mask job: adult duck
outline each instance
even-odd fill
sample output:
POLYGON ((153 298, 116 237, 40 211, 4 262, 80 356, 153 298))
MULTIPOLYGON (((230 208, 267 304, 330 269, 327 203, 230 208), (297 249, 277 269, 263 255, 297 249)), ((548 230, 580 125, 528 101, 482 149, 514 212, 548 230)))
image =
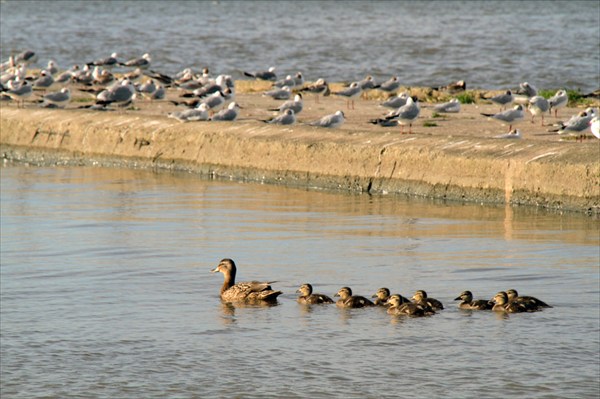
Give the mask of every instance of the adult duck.
POLYGON ((223 301, 230 302, 274 302, 282 292, 273 290, 270 285, 275 281, 265 282, 260 282, 256 281, 235 283, 236 272, 237 270, 235 263, 232 259, 226 258, 221 260, 217 267, 211 271, 212 273, 219 272, 223 273, 224 277, 224 282, 220 291, 220 297, 223 301))
POLYGON ((334 303, 333 299, 326 295, 313 293, 312 294, 313 288, 311 284, 306 283, 301 285, 297 291, 301 295, 297 299, 298 303, 305 304, 330 304, 334 303))

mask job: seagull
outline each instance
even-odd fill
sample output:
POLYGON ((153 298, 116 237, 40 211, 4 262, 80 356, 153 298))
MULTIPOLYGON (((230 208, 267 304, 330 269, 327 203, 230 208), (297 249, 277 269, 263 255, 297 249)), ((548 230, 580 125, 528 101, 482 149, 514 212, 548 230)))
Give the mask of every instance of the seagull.
POLYGON ((509 90, 504 93, 497 95, 487 99, 494 103, 499 105, 501 106, 501 110, 504 110, 506 106, 510 104, 514 101, 514 97, 511 91, 509 90))
POLYGON ((523 119, 524 117, 523 106, 519 104, 512 109, 507 110, 499 113, 494 114, 490 114, 482 113, 481 115, 499 120, 505 122, 509 123, 509 132, 512 128, 512 124, 523 119))
POLYGON ((394 76, 390 78, 390 79, 379 85, 375 85, 375 87, 374 88, 382 90, 391 93, 396 91, 400 86, 400 82, 398 76, 394 76))
POLYGON ((170 113, 169 112, 168 117, 176 119, 181 122, 198 121, 205 121, 209 119, 209 115, 208 111, 209 109, 207 105, 201 102, 197 108, 189 109, 182 111, 170 113))
POLYGON ((151 60, 151 56, 147 53, 146 53, 141 56, 143 57, 131 59, 123 63, 119 63, 119 65, 127 67, 134 67, 142 69, 146 69, 150 66, 151 60))
POLYGON ((529 104, 528 108, 532 116, 531 123, 534 123, 534 117, 537 115, 541 115, 541 126, 544 126, 544 113, 550 110, 550 106, 549 101, 543 97, 535 95, 529 100, 529 104))
POLYGON ((558 109, 562 108, 566 106, 568 102, 568 95, 566 91, 567 90, 558 90, 555 95, 551 97, 548 101, 550 106, 550 111, 554 110, 555 117, 556 119, 557 115, 558 109))
POLYGON ((570 132, 579 133, 583 131, 588 128, 589 124, 594 117, 597 116, 595 109, 590 107, 585 110, 580 112, 572 117, 565 123, 559 122, 558 129, 550 130, 550 132, 557 132, 558 134, 562 134, 566 132, 570 132))
POLYGON ((538 95, 538 91, 536 87, 531 84, 527 82, 520 83, 520 88, 516 92, 514 96, 514 101, 518 104, 524 104, 522 105, 528 104, 529 100, 534 97, 538 95))
POLYGON ((303 103, 302 96, 300 93, 296 94, 293 100, 289 100, 285 102, 280 106, 277 108, 269 109, 269 111, 274 111, 283 112, 288 109, 289 109, 293 110, 295 114, 299 114, 302 111, 303 107, 303 103))
POLYGON ((352 109, 354 109, 354 98, 360 95, 362 91, 362 89, 359 83, 360 82, 354 82, 350 84, 350 86, 345 89, 338 92, 333 92, 334 95, 342 96, 347 98, 347 109, 350 109, 350 101, 352 104, 352 109))
POLYGON ((271 124, 273 124, 290 125, 295 123, 296 122, 296 118, 294 110, 290 108, 291 109, 286 109, 283 113, 273 118, 268 120, 264 120, 263 122, 271 124))
POLYGON ((135 89, 132 83, 127 79, 123 79, 120 84, 119 84, 101 92, 97 95, 97 99, 96 104, 103 105, 109 105, 114 104, 118 106, 123 107, 128 105, 134 100, 135 96, 135 89))
POLYGON ((40 106, 48 107, 63 108, 70 102, 71 98, 71 93, 69 88, 63 88, 59 91, 46 94, 42 97, 42 105, 40 106))
POLYGON ((522 137, 521 131, 518 129, 512 129, 514 130, 510 130, 508 133, 500 135, 494 136, 494 138, 507 139, 521 139, 522 137))
POLYGON ((14 100, 17 101, 17 107, 19 103, 19 100, 24 108, 24 103, 26 98, 30 97, 33 91, 31 84, 27 81, 23 81, 20 85, 16 87, 4 92, 7 94, 14 100))
POLYGON ((88 66, 98 66, 103 67, 107 69, 111 69, 120 63, 117 61, 118 55, 115 51, 109 57, 98 59, 94 61, 87 63, 88 66))
POLYGON ((267 96, 271 97, 276 100, 287 100, 290 98, 291 94, 291 90, 288 86, 284 86, 281 88, 276 87, 271 90, 267 91, 263 93, 263 96, 267 96))
POLYGON ((218 91, 205 98, 201 103, 205 103, 208 107, 208 109, 214 112, 222 108, 223 107, 226 100, 225 95, 222 91, 218 91))
POLYGON ((409 97, 405 105, 401 107, 396 111, 392 111, 383 118, 389 121, 392 120, 396 120, 401 127, 401 134, 404 134, 404 127, 407 123, 409 126, 409 134, 412 134, 412 123, 416 120, 420 113, 420 108, 417 101, 416 97, 409 97))
POLYGON ((297 72, 295 76, 289 75, 287 75, 285 79, 279 80, 273 83, 273 86, 281 88, 285 86, 292 88, 303 85, 304 83, 304 79, 301 73, 302 72, 297 72))
POLYGON ((397 109, 406 104, 407 100, 409 96, 407 92, 402 92, 397 95, 392 97, 380 104, 382 106, 388 108, 397 109))
POLYGON ((157 100, 161 100, 165 99, 166 95, 166 91, 164 87, 158 83, 154 92, 150 94, 150 100, 152 101, 157 100))
POLYGON ((14 57, 14 63, 15 65, 22 64, 28 65, 36 61, 37 57, 36 58, 36 53, 30 50, 25 50, 14 57))
POLYGON ((213 116, 210 120, 215 121, 233 121, 237 119, 239 112, 240 106, 235 102, 231 102, 226 109, 222 110, 213 116))
POLYGON ((52 75, 47 71, 46 70, 42 70, 39 77, 33 82, 33 86, 34 88, 45 89, 49 88, 53 83, 54 85, 54 79, 52 75))
POLYGON ((264 71, 246 72, 245 70, 243 73, 245 76, 252 77, 259 80, 272 81, 276 81, 276 78, 275 67, 270 67, 268 70, 264 71))
POLYGON ((600 139, 600 119, 598 116, 594 116, 590 122, 589 121, 590 126, 590 129, 592 133, 596 138, 600 139))
POLYGON ((456 113, 460 112, 461 107, 460 103, 458 99, 454 98, 447 102, 441 104, 435 105, 433 109, 434 109, 435 112, 446 113, 456 113))
POLYGON ((328 128, 335 128, 339 127, 344 123, 345 117, 344 113, 340 109, 333 114, 324 116, 320 120, 309 123, 309 125, 314 126, 328 128))
POLYGON ((56 75, 59 71, 58 67, 55 61, 53 60, 49 60, 46 69, 46 71, 52 75, 56 75))
POLYGON ((315 100, 318 104, 319 100, 319 95, 329 96, 330 92, 329 86, 326 80, 321 78, 315 82, 301 89, 300 88, 300 92, 307 92, 315 94, 315 100))

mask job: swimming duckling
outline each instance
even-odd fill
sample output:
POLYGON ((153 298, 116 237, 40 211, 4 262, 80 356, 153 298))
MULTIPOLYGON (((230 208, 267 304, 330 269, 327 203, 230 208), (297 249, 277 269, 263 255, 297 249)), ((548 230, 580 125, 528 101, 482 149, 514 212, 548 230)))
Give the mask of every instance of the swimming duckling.
POLYGON ((382 287, 373 295, 372 294, 372 298, 377 298, 374 300, 374 304, 378 306, 389 306, 388 302, 387 302, 390 296, 390 291, 388 288, 382 287))
POLYGON ((467 290, 462 292, 455 300, 459 300, 461 301, 458 305, 459 309, 480 310, 491 310, 494 305, 487 300, 473 300, 473 296, 471 292, 467 290))
MULTIPOLYGON (((385 307, 389 306, 388 299, 390 298, 390 294, 391 294, 389 289, 385 287, 381 287, 372 297, 372 298, 376 298, 374 302, 375 305, 380 306, 385 306, 385 307)), ((397 294, 400 298, 402 303, 410 302, 408 299, 398 294, 397 294)))
POLYGON ((492 307, 492 311, 510 313, 514 313, 527 312, 528 310, 526 306, 522 304, 515 302, 509 302, 507 292, 501 291, 496 294, 492 300, 496 304, 492 307))
POLYGON ((416 304, 421 305, 425 309, 430 308, 433 310, 443 310, 444 308, 442 303, 438 300, 434 298, 429 298, 424 290, 417 290, 412 298, 416 304))
POLYGON ((321 294, 313 294, 312 292, 313 288, 311 284, 306 283, 301 285, 297 291, 301 294, 297 299, 298 302, 302 304, 330 304, 335 302, 331 298, 325 295, 321 294))
POLYGON ((352 290, 348 287, 342 287, 334 296, 342 298, 336 302, 336 305, 340 307, 351 308, 360 308, 364 307, 375 306, 373 302, 364 297, 360 296, 352 296, 352 290))
POLYGON ((274 282, 258 282, 256 281, 235 283, 236 269, 236 265, 232 259, 225 258, 221 260, 218 266, 210 272, 221 272, 224 276, 224 282, 220 292, 220 296, 223 301, 230 302, 274 302, 282 292, 272 290, 270 284, 274 282))
POLYGON ((390 296, 387 301, 389 305, 387 312, 388 314, 395 315, 423 316, 427 315, 425 311, 421 306, 411 302, 404 302, 401 295, 394 294, 390 296))
POLYGON ((545 307, 551 308, 551 306, 544 302, 534 297, 528 296, 519 296, 517 291, 514 289, 510 289, 506 291, 508 298, 508 302, 515 302, 520 303, 526 306, 530 310, 538 310, 545 307))

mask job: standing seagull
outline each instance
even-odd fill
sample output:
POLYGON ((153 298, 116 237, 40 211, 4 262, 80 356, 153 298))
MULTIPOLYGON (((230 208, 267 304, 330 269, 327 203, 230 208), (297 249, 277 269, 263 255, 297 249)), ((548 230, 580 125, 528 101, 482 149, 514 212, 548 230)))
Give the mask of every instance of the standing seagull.
POLYGON ((342 96, 347 98, 347 109, 350 109, 350 101, 352 105, 352 109, 354 109, 354 98, 358 96, 359 96, 362 91, 362 89, 359 83, 360 82, 353 82, 349 87, 345 89, 338 92, 334 92, 333 94, 335 95, 342 96))
POLYGON ((420 113, 420 108, 417 99, 409 96, 405 105, 401 107, 396 111, 390 112, 383 118, 385 120, 383 121, 378 120, 370 122, 379 124, 385 127, 384 121, 389 122, 390 123, 396 121, 401 127, 401 134, 404 134, 404 127, 407 123, 409 126, 409 134, 412 134, 412 123, 416 120, 420 113))
POLYGON ((14 100, 17 102, 17 108, 20 100, 23 108, 24 106, 25 99, 31 96, 33 90, 31 84, 27 81, 23 81, 23 83, 16 87, 12 89, 5 92, 7 94, 14 100))
POLYGON ((509 90, 504 93, 488 98, 488 100, 492 102, 501 106, 501 110, 504 110, 506 106, 510 104, 514 101, 514 97, 511 91, 509 90))
POLYGON ((321 78, 314 83, 305 87, 300 90, 302 92, 309 92, 315 94, 315 100, 318 104, 319 100, 319 95, 329 96, 330 92, 329 86, 325 79, 321 78))
POLYGON ((524 117, 523 107, 520 104, 511 109, 498 113, 494 114, 490 114, 482 113, 481 115, 505 122, 509 123, 509 127, 508 131, 512 131, 512 124, 523 119, 524 117))
POLYGON ((590 129, 592 133, 596 138, 600 139, 600 118, 597 116, 596 116, 589 122, 590 126, 590 129))
POLYGON ((548 112, 550 108, 550 105, 548 100, 541 96, 536 95, 529 100, 529 104, 528 108, 532 116, 531 123, 534 123, 534 117, 537 115, 541 115, 541 126, 544 126, 544 113, 548 112))
POLYGON ((566 91, 564 90, 558 90, 557 93, 548 100, 550 107, 550 111, 554 110, 555 118, 557 118, 557 115, 558 109, 562 108, 566 106, 568 102, 568 95, 566 91))

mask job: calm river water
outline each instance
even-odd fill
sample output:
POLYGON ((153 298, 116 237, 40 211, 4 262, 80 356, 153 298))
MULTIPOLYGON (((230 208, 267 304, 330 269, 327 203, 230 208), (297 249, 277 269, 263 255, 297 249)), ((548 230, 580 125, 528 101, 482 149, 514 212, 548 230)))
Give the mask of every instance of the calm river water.
POLYGON ((549 213, 541 210, 454 204, 411 199, 301 190, 255 184, 202 180, 192 175, 98 168, 43 168, 6 164, 1 170, 1 230, 0 387, 3 398, 266 398, 386 398, 411 397, 480 398, 597 398, 600 394, 599 221, 583 215, 549 213), (380 309, 341 310, 333 306, 306 308, 295 303, 295 291, 304 281, 314 284, 315 290, 332 296, 342 285, 351 286, 357 294, 370 295, 383 285, 406 296, 421 288, 446 304, 446 309, 429 318, 393 318, 380 309), (231 307, 221 304, 218 295, 223 276, 208 273, 224 256, 237 260, 239 280, 260 279, 278 280, 274 286, 284 292, 277 307, 231 307), (466 288, 482 299, 509 288, 540 298, 555 306, 542 312, 500 317, 490 312, 459 311, 453 298, 466 288))

